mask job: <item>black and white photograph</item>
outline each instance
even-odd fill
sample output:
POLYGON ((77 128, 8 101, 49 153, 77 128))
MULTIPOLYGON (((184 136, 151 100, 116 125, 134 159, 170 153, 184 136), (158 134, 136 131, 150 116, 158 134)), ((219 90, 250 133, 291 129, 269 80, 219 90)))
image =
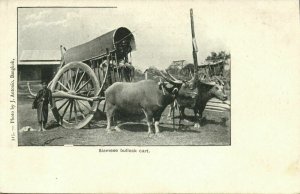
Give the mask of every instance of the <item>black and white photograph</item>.
POLYGON ((0 66, 0 81, 1 85, 0 100, 0 193, 258 193, 300 193, 300 122, 299 118, 300 80, 300 0, 294 0, 196 0, 39 0, 0 0, 0 66))
POLYGON ((119 145, 148 146, 152 145, 189 146, 214 145, 229 146, 231 139, 230 119, 231 83, 231 54, 226 42, 226 38, 220 29, 215 26, 218 19, 202 14, 201 9, 185 8, 167 13, 160 7, 155 6, 143 11, 117 7, 83 7, 79 8, 65 7, 61 8, 45 7, 18 7, 18 62, 17 66, 18 90, 18 146, 62 146, 66 144, 77 145, 119 145))

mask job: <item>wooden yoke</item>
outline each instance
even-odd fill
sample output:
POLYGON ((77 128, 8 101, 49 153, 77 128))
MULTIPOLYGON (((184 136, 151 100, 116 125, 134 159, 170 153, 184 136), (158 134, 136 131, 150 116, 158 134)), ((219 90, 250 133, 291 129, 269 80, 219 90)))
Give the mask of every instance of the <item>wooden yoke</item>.
POLYGON ((60 45, 61 58, 59 70, 64 64, 64 55, 66 51, 66 48, 62 45, 60 45))

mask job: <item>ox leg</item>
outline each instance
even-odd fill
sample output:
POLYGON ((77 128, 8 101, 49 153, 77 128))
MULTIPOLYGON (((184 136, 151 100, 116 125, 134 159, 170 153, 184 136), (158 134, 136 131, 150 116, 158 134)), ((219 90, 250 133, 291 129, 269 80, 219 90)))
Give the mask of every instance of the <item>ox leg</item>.
POLYGON ((205 125, 206 119, 207 118, 203 117, 202 112, 199 112, 199 120, 200 126, 201 126, 205 125))
POLYGON ((186 121, 187 122, 185 113, 184 110, 185 112, 185 107, 181 106, 182 107, 179 107, 180 116, 181 118, 179 119, 186 121))
POLYGON ((173 112, 175 107, 172 105, 168 105, 170 106, 169 111, 167 118, 169 120, 173 119, 171 118, 172 112, 173 112))
POLYGON ((154 117, 155 124, 154 122, 155 130, 155 132, 156 136, 160 137, 164 137, 165 136, 161 134, 160 131, 159 126, 159 122, 161 118, 161 116, 164 110, 160 110, 157 112, 155 112, 154 117))
POLYGON ((148 134, 151 134, 152 132, 153 117, 153 115, 151 111, 145 111, 143 108, 143 111, 146 117, 148 128, 148 134))
POLYGON ((159 118, 157 121, 155 118, 155 125, 154 123, 155 127, 155 135, 158 137, 164 137, 164 135, 160 133, 159 124, 159 118))
POLYGON ((160 132, 159 127, 159 121, 155 121, 155 133, 158 134, 160 132))
POLYGON ((195 108, 194 111, 194 117, 195 121, 194 128, 200 128, 200 120, 198 116, 198 112, 195 108))
POLYGON ((114 115, 116 107, 110 103, 108 101, 106 105, 106 111, 107 109, 106 113, 107 119, 107 126, 106 130, 109 132, 111 132, 112 119, 114 115))
POLYGON ((184 110, 185 112, 185 107, 181 106, 180 108, 179 106, 179 110, 182 117, 185 118, 186 114, 185 116, 184 110))
POLYGON ((121 126, 120 122, 119 125, 116 121, 115 124, 115 128, 114 128, 117 132, 121 132, 123 130, 119 127, 121 126))
POLYGON ((155 123, 154 124, 155 128, 155 132, 157 135, 160 131, 159 126, 159 122, 161 117, 162 111, 158 111, 160 112, 156 112, 154 118, 155 123))
POLYGON ((151 134, 152 132, 152 122, 150 120, 149 122, 147 118, 148 131, 148 134, 151 134))
POLYGON ((204 125, 205 119, 206 118, 202 116, 203 114, 204 109, 199 109, 201 110, 197 110, 195 111, 194 109, 195 114, 195 118, 196 120, 195 124, 195 128, 199 128, 204 125))
POLYGON ((204 125, 206 120, 204 116, 203 118, 203 112, 205 108, 206 107, 202 107, 198 109, 198 112, 199 116, 198 117, 200 126, 203 126, 204 125))
POLYGON ((179 107, 179 115, 180 113, 179 118, 179 125, 178 123, 180 129, 181 127, 181 122, 185 117, 185 112, 184 114, 185 107, 181 107, 183 106, 179 107))
POLYGON ((151 134, 152 132, 153 118, 152 114, 147 114, 149 115, 145 117, 147 117, 148 132, 148 134, 151 134))

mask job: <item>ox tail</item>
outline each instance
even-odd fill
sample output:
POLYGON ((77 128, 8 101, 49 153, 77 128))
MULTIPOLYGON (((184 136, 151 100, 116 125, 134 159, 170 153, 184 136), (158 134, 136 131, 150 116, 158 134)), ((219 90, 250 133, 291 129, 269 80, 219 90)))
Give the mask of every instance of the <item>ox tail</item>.
POLYGON ((30 95, 33 95, 31 96, 36 97, 37 95, 38 94, 31 91, 33 90, 31 90, 29 82, 27 82, 28 92, 29 90, 30 95))
POLYGON ((131 81, 134 81, 135 75, 135 69, 133 67, 131 74, 131 81))
POLYGON ((179 108, 178 107, 178 103, 176 99, 175 99, 172 105, 171 104, 172 108, 172 112, 173 120, 172 118, 173 122, 173 130, 175 130, 175 109, 179 108))
POLYGON ((173 119, 173 130, 175 130, 175 102, 174 100, 173 108, 172 112, 174 113, 172 113, 173 119))

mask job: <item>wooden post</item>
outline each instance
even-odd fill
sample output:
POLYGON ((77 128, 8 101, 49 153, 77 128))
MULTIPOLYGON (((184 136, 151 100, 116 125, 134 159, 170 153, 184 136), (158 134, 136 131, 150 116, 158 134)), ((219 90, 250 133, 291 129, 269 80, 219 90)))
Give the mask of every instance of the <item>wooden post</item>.
POLYGON ((59 69, 62 68, 62 67, 64 63, 64 52, 66 52, 62 49, 65 48, 61 45, 60 44, 61 57, 59 69))
POLYGON ((107 58, 107 68, 108 74, 107 72, 108 85, 109 87, 112 83, 111 68, 110 65, 110 53, 108 48, 106 48, 107 58))
POLYGON ((198 78, 198 67, 197 54, 198 50, 196 41, 195 37, 194 26, 193 13, 193 9, 190 9, 191 26, 192 38, 193 53, 194 69, 194 77, 196 81, 198 78))

